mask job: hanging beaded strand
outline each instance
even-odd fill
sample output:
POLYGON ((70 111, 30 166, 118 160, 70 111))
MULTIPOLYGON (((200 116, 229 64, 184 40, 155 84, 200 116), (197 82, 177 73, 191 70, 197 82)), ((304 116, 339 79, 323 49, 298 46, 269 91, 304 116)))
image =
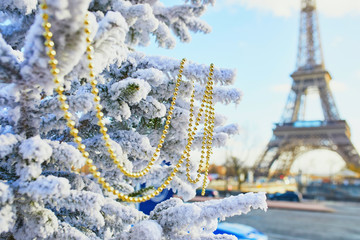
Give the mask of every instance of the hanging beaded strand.
MULTIPOLYGON (((51 25, 48 21, 48 14, 44 12, 42 15, 44 31, 45 45, 48 49, 47 53, 50 59, 49 64, 51 67, 50 71, 54 78, 54 82, 57 86, 55 90, 58 94, 58 98, 61 104, 60 108, 64 111, 64 117, 67 121, 67 125, 70 129, 70 134, 74 137, 74 141, 78 144, 78 148, 82 153, 86 160, 86 163, 89 168, 89 170, 102 186, 108 191, 118 196, 122 201, 139 202, 146 201, 160 193, 163 189, 167 187, 181 166, 185 157, 184 155, 181 156, 178 162, 168 178, 164 182, 160 187, 150 194, 142 197, 130 197, 127 195, 122 193, 110 186, 97 170, 97 169, 93 162, 89 157, 89 153, 85 150, 86 146, 82 143, 82 139, 78 135, 79 131, 75 127, 75 121, 71 120, 72 114, 68 111, 69 106, 66 102, 66 97, 63 93, 65 89, 59 84, 61 83, 58 78, 59 70, 57 67, 58 62, 55 58, 56 53, 54 49, 54 43, 51 39, 53 34, 50 30, 51 25)), ((173 108, 176 99, 178 88, 180 84, 182 75, 181 74, 185 63, 185 59, 183 59, 180 66, 174 94, 166 124, 169 125, 173 108)), ((100 104, 96 104, 97 113, 97 117, 100 118, 99 121, 100 130, 103 134, 103 139, 108 143, 109 143, 109 135, 106 134, 106 129, 102 121, 103 114, 101 111, 102 108, 100 104)), ((92 93, 98 95, 98 90, 96 87, 97 82, 94 78, 94 73, 92 72, 93 66, 90 61, 89 65, 91 81, 92 89, 92 93)), ((91 45, 87 45, 87 57, 89 61, 93 59, 93 55, 90 53, 94 50, 91 45)), ((92 41, 89 36, 90 31, 87 26, 84 30, 87 35, 86 41, 88 44, 92 41)), ((45 0, 41 7, 44 10, 48 9, 45 0)), ((93 101, 99 102, 101 97, 95 96, 93 101)), ((87 18, 84 22, 85 26, 89 24, 87 18)), ((163 134, 167 134, 167 128, 165 128, 163 134)), ((113 151, 109 150, 109 154, 114 154, 113 151)), ((208 160, 206 166, 208 169, 208 160)), ((106 144, 109 148, 110 144, 106 144)), ((139 177, 137 173, 135 177, 139 177)), ((205 188, 205 181, 203 186, 205 188)), ((212 96, 208 97, 212 99, 212 96)))
MULTIPOLYGON (((102 119, 104 115, 101 111, 102 107, 99 103, 101 99, 98 95, 99 91, 97 88, 97 82, 94 78, 92 59, 94 58, 92 54, 94 49, 91 45, 89 23, 87 14, 84 22, 85 26, 84 31, 87 36, 86 41, 88 45, 87 48, 87 55, 89 71, 90 83, 92 87, 91 93, 94 95, 94 100, 96 104, 96 115, 98 119, 98 124, 100 128, 100 131, 103 135, 103 139, 110 155, 110 157, 123 174, 129 177, 138 178, 143 176, 148 173, 159 155, 168 131, 170 124, 180 84, 183 70, 183 65, 187 59, 182 59, 179 71, 178 78, 172 99, 163 133, 160 139, 157 147, 150 161, 143 170, 136 172, 131 172, 124 167, 119 161, 116 156, 110 142, 109 143, 110 138, 107 132, 104 121, 102 119)), ((195 123, 194 130, 191 129, 192 121, 192 117, 194 109, 194 90, 191 96, 189 129, 188 138, 188 143, 184 152, 187 156, 187 175, 188 181, 195 183, 199 181, 200 177, 200 169, 202 168, 204 155, 201 156, 200 164, 196 180, 192 180, 189 174, 190 172, 189 165, 190 150, 193 138, 195 134, 196 128, 199 124, 205 102, 205 111, 207 112, 209 98, 212 93, 208 90, 211 86, 212 82, 213 68, 213 64, 211 64, 210 69, 209 76, 202 102, 202 106, 199 110, 198 116, 195 123)), ((203 152, 206 147, 206 141, 208 133, 207 128, 205 128, 202 149, 203 152)), ((208 122, 208 118, 206 117, 204 122, 208 122)))
MULTIPOLYGON (((208 80, 212 82, 212 84, 206 89, 209 91, 208 106, 209 110, 208 111, 209 119, 208 126, 207 144, 206 149, 207 154, 206 155, 206 159, 205 172, 203 180, 202 193, 200 194, 204 197, 208 178, 209 168, 210 157, 212 153, 212 146, 213 134, 214 130, 215 116, 213 100, 213 88, 212 86, 213 82, 212 78, 213 74, 213 64, 211 64, 210 67, 210 71, 209 75, 208 80)), ((206 114, 205 112, 205 116, 206 118, 206 114)))
POLYGON ((168 131, 171 121, 172 116, 178 93, 179 88, 181 81, 183 69, 186 59, 182 59, 172 99, 171 105, 169 108, 167 119, 165 124, 164 129, 158 144, 153 155, 148 163, 146 167, 139 171, 135 172, 131 172, 124 167, 122 163, 118 160, 116 155, 111 145, 110 140, 104 120, 102 119, 104 115, 101 110, 102 106, 99 104, 101 99, 98 95, 99 91, 97 87, 97 82, 95 79, 95 75, 93 71, 94 66, 92 62, 93 58, 93 54, 94 49, 91 45, 91 41, 90 36, 91 32, 89 28, 88 14, 87 14, 84 22, 85 26, 84 31, 87 35, 86 40, 87 44, 87 55, 89 72, 90 82, 92 88, 91 92, 94 96, 94 101, 96 104, 96 116, 98 119, 98 125, 103 136, 102 137, 104 141, 111 158, 113 162, 120 170, 125 176, 133 178, 138 178, 143 176, 148 173, 159 155, 160 151, 162 147, 168 131))
MULTIPOLYGON (((53 41, 51 40, 53 35, 50 30, 51 26, 50 22, 48 20, 49 16, 45 11, 42 15, 45 41, 44 44, 48 49, 47 54, 50 59, 49 64, 51 67, 50 71, 53 77, 53 80, 56 85, 55 91, 58 93, 58 99, 61 104, 60 108, 64 111, 64 117, 67 121, 67 125, 70 129, 70 133, 73 137, 78 146, 79 151, 80 151, 85 159, 86 164, 89 168, 89 170, 97 181, 101 184, 103 188, 109 192, 114 194, 120 199, 124 201, 131 202, 143 202, 148 200, 156 196, 168 186, 173 178, 175 176, 184 160, 184 156, 181 156, 173 170, 161 186, 151 193, 142 197, 131 197, 128 195, 122 193, 115 189, 102 177, 100 172, 98 172, 96 167, 93 162, 89 157, 89 153, 85 150, 86 146, 82 143, 82 139, 78 135, 79 131, 75 127, 75 121, 71 120, 72 114, 68 110, 69 106, 66 102, 66 97, 63 93, 65 89, 61 86, 61 82, 58 77, 60 71, 57 67, 58 62, 55 58, 56 52, 54 49, 55 45, 53 41)), ((47 5, 45 1, 41 5, 41 9, 45 10, 47 9, 47 5)), ((180 68, 182 71, 185 60, 181 64, 180 68)), ((178 82, 180 82, 182 78, 178 77, 178 82)))
MULTIPOLYGON (((196 119, 195 126, 192 127, 194 107, 193 102, 194 104, 194 99, 195 89, 193 90, 190 101, 190 108, 189 127, 188 132, 189 130, 189 135, 188 144, 184 153, 186 156, 186 173, 188 181, 192 183, 196 183, 200 180, 201 174, 201 170, 206 166, 203 166, 204 162, 205 149, 207 148, 209 135, 213 133, 209 131, 211 123, 213 117, 210 113, 210 107, 209 102, 212 95, 212 88, 213 80, 212 82, 213 70, 213 64, 211 64, 210 67, 208 81, 204 93, 201 106, 196 119), (205 108, 204 130, 204 134, 202 139, 201 156, 199 166, 197 170, 197 177, 194 179, 191 178, 190 173, 190 160, 191 142, 194 138, 195 132, 203 114, 203 108, 205 108)), ((193 86, 194 88, 194 83, 193 86)))

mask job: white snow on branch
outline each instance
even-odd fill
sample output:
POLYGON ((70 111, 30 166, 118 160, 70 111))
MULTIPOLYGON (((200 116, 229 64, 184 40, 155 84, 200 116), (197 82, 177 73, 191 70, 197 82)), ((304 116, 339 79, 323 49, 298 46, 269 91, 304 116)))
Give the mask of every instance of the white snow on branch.
POLYGON ((72 166, 76 168, 81 168, 85 163, 85 159, 82 155, 80 151, 73 146, 66 143, 61 143, 57 141, 53 141, 47 140, 48 144, 52 147, 52 155, 53 161, 57 163, 57 164, 61 164, 63 170, 68 169, 66 170, 70 171, 72 166))
POLYGON ((35 201, 38 201, 43 199, 52 198, 60 198, 67 197, 70 193, 70 185, 68 180, 64 178, 60 178, 51 175, 46 177, 42 176, 38 177, 36 180, 24 185, 19 187, 19 193, 25 194, 29 197, 35 201))
POLYGON ((146 97, 149 93, 151 89, 150 85, 146 82, 144 80, 131 78, 127 78, 125 79, 120 81, 113 84, 112 84, 110 92, 112 101, 113 100, 115 100, 119 99, 125 101, 131 105, 140 102, 140 100, 145 99, 146 97))
POLYGON ((7 204, 8 205, 2 206, 0 208, 0 234, 8 231, 12 228, 15 222, 16 217, 14 212, 12 206, 7 204))
POLYGON ((13 11, 17 11, 21 13, 26 15, 31 13, 31 12, 35 11, 38 3, 38 0, 28 0, 24 1, 14 0, 2 0, 0 3, 0 10, 3 11, 7 11, 11 12, 13 11))
MULTIPOLYGON (((70 1, 66 0, 62 1, 50 0, 46 2, 48 6, 47 12, 49 16, 49 21, 52 25, 51 30, 53 34, 52 40, 55 42, 56 58, 59 62, 58 68, 60 69, 60 78, 70 72, 78 62, 85 51, 86 47, 85 34, 83 30, 84 26, 83 22, 89 2, 89 0, 74 0, 70 1)), ((24 55, 25 59, 22 64, 20 72, 23 78, 20 82, 28 86, 39 85, 44 88, 45 92, 50 95, 54 86, 48 65, 49 58, 46 54, 47 50, 44 44, 43 34, 44 30, 42 26, 43 21, 39 13, 35 19, 34 23, 30 28, 24 48, 24 55)))
POLYGON ((15 52, 5 41, 0 32, 0 83, 3 82, 11 83, 17 81, 20 77, 19 73, 20 65, 19 61, 16 56, 15 52))
MULTIPOLYGON (((167 71, 177 73, 179 69, 180 64, 180 60, 167 57, 157 56, 145 56, 140 59, 138 64, 142 64, 148 67, 146 68, 152 67, 165 72, 167 71)), ((209 73, 209 67, 208 65, 192 63, 190 60, 185 63, 184 68, 183 75, 190 79, 194 79, 200 83, 204 83, 207 81, 207 77, 209 73)), ((220 69, 215 66, 214 70, 213 75, 214 82, 227 85, 233 84, 235 80, 236 76, 236 71, 227 69, 220 69)))
POLYGON ((168 235, 167 236, 171 239, 185 239, 186 236, 189 239, 197 239, 202 235, 211 233, 217 228, 217 218, 224 219, 236 215, 245 214, 250 211, 250 208, 266 210, 267 208, 265 193, 249 193, 218 200, 212 200, 200 203, 185 204, 179 199, 173 198, 157 205, 150 215, 150 219, 157 221, 168 235))
POLYGON ((45 160, 49 159, 52 154, 52 149, 46 141, 41 139, 39 135, 38 134, 37 136, 27 139, 22 142, 19 147, 19 152, 22 156, 23 159, 32 160, 41 164, 45 160))
POLYGON ((12 188, 9 187, 9 185, 1 181, 0 182, 0 204, 4 204, 12 202, 13 198, 13 195, 12 188))
POLYGON ((6 133, 8 134, 4 134, 0 135, 0 158, 4 158, 7 155, 13 152, 14 149, 13 149, 16 144, 21 140, 21 137, 17 135, 12 135, 14 134, 6 133))

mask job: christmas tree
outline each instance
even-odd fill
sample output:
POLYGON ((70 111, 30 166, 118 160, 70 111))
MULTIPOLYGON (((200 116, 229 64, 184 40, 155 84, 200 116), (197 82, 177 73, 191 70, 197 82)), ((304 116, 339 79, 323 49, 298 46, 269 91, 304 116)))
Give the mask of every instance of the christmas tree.
POLYGON ((203 133, 211 135, 210 145, 217 148, 225 145, 228 138, 239 131, 237 124, 226 124, 226 117, 215 113, 213 121, 214 129, 206 127, 204 120, 197 119, 199 129, 188 130, 190 116, 198 116, 201 111, 201 101, 209 88, 209 77, 213 79, 212 102, 220 104, 239 103, 241 93, 230 86, 235 80, 235 71, 213 67, 213 74, 209 74, 209 66, 176 59, 146 55, 135 50, 138 45, 147 46, 153 37, 160 47, 173 48, 177 38, 184 42, 190 41, 190 32, 210 33, 210 27, 199 18, 214 0, 198 0, 188 1, 181 5, 168 7, 156 0, 93 0, 48 0, 44 3, 33 0, 5 0, 0 2, 0 120, 0 238, 7 239, 237 239, 229 235, 214 235, 218 220, 231 216, 248 212, 251 207, 266 209, 265 194, 248 194, 200 203, 185 203, 179 198, 172 198, 157 205, 149 216, 136 209, 132 202, 140 202, 161 192, 158 186, 170 188, 185 201, 195 197, 195 189, 201 186, 201 181, 194 184, 187 179, 205 174, 199 167, 200 159, 193 159, 185 164, 184 150, 192 143, 191 149, 201 151, 204 156, 210 148, 204 148, 203 133), (200 104, 192 103, 192 95, 200 104), (142 174, 125 174, 132 171, 142 174))

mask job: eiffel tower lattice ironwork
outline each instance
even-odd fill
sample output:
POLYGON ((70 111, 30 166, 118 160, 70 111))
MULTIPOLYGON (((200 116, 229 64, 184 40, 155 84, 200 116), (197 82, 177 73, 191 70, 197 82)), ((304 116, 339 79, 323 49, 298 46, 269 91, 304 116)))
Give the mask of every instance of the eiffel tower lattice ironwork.
POLYGON ((328 149, 337 153, 343 158, 346 163, 348 168, 356 172, 360 172, 360 158, 350 139, 351 136, 349 127, 345 120, 341 120, 331 91, 329 85, 331 77, 327 70, 325 69, 321 45, 315 0, 301 0, 301 8, 299 42, 296 70, 291 76, 293 80, 291 90, 280 123, 277 123, 273 131, 273 136, 267 146, 265 151, 255 164, 255 175, 262 176, 276 177, 282 174, 287 175, 295 159, 302 154, 308 151, 316 149, 328 149), (314 88, 319 94, 324 120, 314 121, 305 121, 304 117, 305 113, 305 102, 307 93, 314 88))

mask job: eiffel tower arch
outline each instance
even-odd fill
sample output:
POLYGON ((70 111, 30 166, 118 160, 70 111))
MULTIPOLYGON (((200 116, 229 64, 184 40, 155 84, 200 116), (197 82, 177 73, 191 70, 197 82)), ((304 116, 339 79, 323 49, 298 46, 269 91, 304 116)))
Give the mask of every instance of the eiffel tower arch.
POLYGON ((298 51, 296 68, 295 72, 291 74, 292 80, 291 90, 280 122, 276 124, 273 130, 273 135, 264 152, 259 158, 255 164, 255 176, 263 176, 276 177, 280 175, 287 175, 295 159, 302 154, 311 150, 320 149, 327 149, 337 153, 341 156, 346 163, 347 167, 353 171, 360 172, 360 156, 351 141, 351 134, 350 129, 346 121, 340 118, 329 84, 332 78, 328 71, 325 69, 320 38, 318 20, 315 0, 301 0, 300 26, 298 51), (319 95, 324 119, 316 121, 305 121, 306 95, 314 88, 319 95))

